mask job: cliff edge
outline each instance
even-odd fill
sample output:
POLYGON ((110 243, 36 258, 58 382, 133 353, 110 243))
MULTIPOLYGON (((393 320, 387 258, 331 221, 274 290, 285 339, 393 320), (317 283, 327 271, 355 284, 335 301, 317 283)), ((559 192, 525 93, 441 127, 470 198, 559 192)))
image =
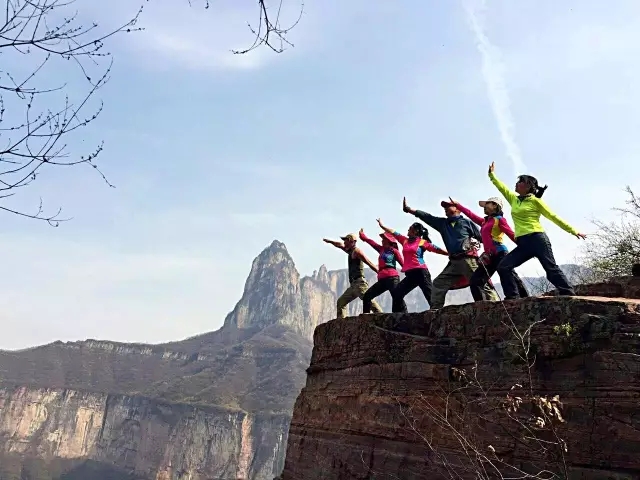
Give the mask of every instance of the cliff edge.
POLYGON ((296 401, 290 426, 283 480, 380 479, 498 478, 499 472, 513 478, 546 471, 546 475, 527 478, 640 479, 640 307, 640 279, 628 278, 579 288, 590 296, 568 297, 547 296, 507 302, 452 305, 435 312, 398 315, 380 314, 333 320, 315 328, 314 346, 306 384, 296 401), (636 298, 618 298, 622 293, 636 298))

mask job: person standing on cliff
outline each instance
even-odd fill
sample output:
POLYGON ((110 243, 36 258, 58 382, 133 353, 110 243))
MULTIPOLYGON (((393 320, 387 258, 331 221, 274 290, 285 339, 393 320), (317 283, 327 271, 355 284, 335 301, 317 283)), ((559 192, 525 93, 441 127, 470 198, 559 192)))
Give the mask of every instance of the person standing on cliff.
POLYGON ((553 213, 541 198, 547 187, 540 187, 536 178, 528 175, 522 175, 518 177, 515 187, 515 192, 511 190, 495 176, 495 163, 491 163, 488 170, 490 180, 511 206, 511 212, 514 223, 515 231, 514 237, 517 245, 500 263, 497 268, 506 300, 520 298, 515 275, 515 269, 534 257, 538 259, 546 274, 547 278, 556 288, 559 294, 571 296, 575 295, 574 291, 565 275, 557 264, 555 260, 550 241, 540 222, 540 217, 544 216, 564 230, 580 239, 585 239, 586 235, 579 232, 553 213))
MULTIPOLYGON (((364 275, 364 264, 368 265, 376 274, 379 270, 373 264, 356 245, 357 239, 354 234, 348 234, 340 238, 343 242, 327 239, 323 239, 324 242, 332 245, 344 251, 348 256, 348 276, 350 285, 341 296, 337 299, 337 318, 345 318, 347 315, 347 305, 358 298, 362 299, 369 288, 369 286, 364 275)), ((383 309, 372 299, 370 307, 375 313, 381 313, 383 309)))
POLYGON ((431 307, 432 285, 431 275, 424 259, 424 253, 428 251, 447 256, 447 251, 440 248, 432 243, 427 230, 425 226, 418 222, 413 223, 409 228, 406 236, 384 225, 381 219, 377 219, 378 224, 385 232, 394 236, 402 244, 404 261, 402 270, 406 276, 391 293, 393 301, 397 311, 406 312, 407 308, 404 299, 416 287, 420 288, 427 302, 431 307))
POLYGON ((443 271, 433 280, 433 291, 430 304, 432 309, 438 309, 444 306, 448 291, 468 287, 477 292, 472 292, 473 297, 479 296, 485 300, 498 301, 499 297, 493 286, 488 282, 481 288, 469 284, 471 277, 478 267, 478 252, 481 241, 480 229, 471 221, 463 217, 455 205, 449 202, 442 201, 441 205, 444 209, 446 217, 436 217, 424 211, 409 208, 405 197, 403 201, 403 211, 412 214, 439 232, 442 237, 446 249, 449 253, 449 261, 443 271))
MULTIPOLYGON (((509 251, 503 240, 505 235, 515 243, 514 233, 504 217, 502 199, 493 196, 485 201, 479 201, 479 206, 483 208, 485 217, 479 216, 466 207, 457 202, 450 197, 450 201, 461 213, 480 226, 483 248, 483 252, 479 259, 479 266, 472 275, 469 281, 474 302, 483 300, 480 291, 490 279, 495 272, 500 261, 507 255, 509 251)), ((522 298, 529 296, 524 284, 518 275, 514 272, 519 293, 522 298)))
MULTIPOLYGON (((386 232, 380 234, 382 244, 378 243, 366 236, 363 229, 360 229, 359 234, 360 239, 372 247, 379 253, 378 262, 378 281, 369 288, 365 293, 362 299, 363 303, 363 313, 370 313, 372 300, 387 291, 391 292, 395 289, 399 282, 399 274, 395 263, 399 263, 402 268, 404 262, 401 254, 398 249, 398 245, 394 236, 386 232)), ((393 302, 392 308, 392 312, 399 312, 406 311, 406 305, 403 300, 393 302)))

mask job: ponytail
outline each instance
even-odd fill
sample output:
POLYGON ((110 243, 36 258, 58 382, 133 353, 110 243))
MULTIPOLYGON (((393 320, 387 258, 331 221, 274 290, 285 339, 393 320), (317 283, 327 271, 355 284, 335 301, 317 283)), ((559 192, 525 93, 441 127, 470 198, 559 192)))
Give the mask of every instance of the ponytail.
POLYGON ((411 226, 415 231, 419 237, 420 237, 424 240, 430 243, 432 243, 432 242, 429 235, 428 229, 422 224, 418 222, 414 222, 411 226))
POLYGON ((540 187, 538 181, 535 177, 528 175, 521 175, 518 179, 518 181, 526 183, 529 187, 529 194, 533 194, 536 198, 541 198, 548 187, 547 185, 540 187))
POLYGON ((535 197, 540 198, 541 198, 548 187, 546 184, 544 187, 535 186, 532 193, 533 193, 535 197))

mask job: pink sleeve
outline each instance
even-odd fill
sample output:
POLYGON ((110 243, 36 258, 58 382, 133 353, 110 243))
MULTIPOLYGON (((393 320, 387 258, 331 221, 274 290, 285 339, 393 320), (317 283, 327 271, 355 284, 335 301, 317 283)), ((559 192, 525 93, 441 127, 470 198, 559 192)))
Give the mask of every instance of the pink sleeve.
POLYGON ((403 245, 408 241, 407 237, 403 235, 396 231, 395 231, 391 234, 403 245))
POLYGON ((424 247, 425 245, 426 250, 431 251, 429 252, 437 253, 443 255, 448 255, 447 251, 437 246, 432 243, 425 242, 424 247))
POLYGON ((403 267, 404 266, 404 262, 403 257, 399 250, 397 249, 393 249, 394 254, 398 263, 403 267))
POLYGON ((368 244, 378 252, 382 251, 382 245, 381 245, 377 243, 373 240, 369 238, 364 235, 360 235, 362 236, 360 237, 364 242, 368 244))
POLYGON ((499 227, 503 233, 504 232, 515 244, 515 238, 514 233, 513 231, 504 217, 501 217, 499 221, 499 227))
POLYGON ((460 212, 467 216, 470 220, 479 225, 483 225, 484 219, 471 211, 467 208, 459 204, 455 204, 460 212))

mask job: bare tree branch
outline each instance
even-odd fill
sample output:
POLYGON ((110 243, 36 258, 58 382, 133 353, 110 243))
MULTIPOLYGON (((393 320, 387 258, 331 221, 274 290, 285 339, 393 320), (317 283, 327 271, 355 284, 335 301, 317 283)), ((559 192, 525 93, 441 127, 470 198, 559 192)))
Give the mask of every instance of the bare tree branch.
MULTIPOLYGON (((6 0, 0 24, 0 52, 3 68, 0 72, 0 200, 10 197, 34 183, 45 167, 65 167, 86 164, 93 168, 109 186, 113 187, 95 162, 103 147, 102 143, 80 157, 73 156, 67 151, 74 134, 97 118, 104 106, 90 107, 90 101, 99 89, 108 82, 113 62, 110 52, 104 50, 105 42, 116 34, 142 30, 135 27, 142 10, 142 6, 132 18, 115 29, 99 32, 97 23, 83 24, 71 8, 75 0, 6 0), (77 68, 80 82, 86 85, 85 93, 72 100, 69 92, 81 90, 77 78, 71 78, 73 89, 68 82, 57 85, 46 85, 53 76, 48 68, 53 68, 55 62, 68 61, 77 68)), ((25 217, 44 221, 54 226, 70 218, 60 218, 61 208, 54 214, 44 214, 42 199, 35 212, 27 212, 0 204, 0 210, 25 217)))
MULTIPOLYGON (((299 14, 295 20, 285 27, 281 26, 281 18, 283 6, 285 0, 275 0, 277 5, 274 10, 270 12, 267 4, 267 0, 258 0, 259 17, 257 28, 248 23, 248 27, 255 37, 253 42, 249 47, 242 50, 231 50, 235 54, 245 54, 254 50, 261 46, 265 46, 277 53, 282 53, 285 49, 285 45, 294 46, 286 37, 291 30, 296 27, 302 18, 304 11, 304 1, 300 0, 300 7, 299 14)), ((207 9, 209 5, 208 0, 206 7, 207 9)))
POLYGON ((598 228, 597 233, 591 236, 588 240, 582 253, 581 261, 590 273, 589 281, 594 282, 604 281, 613 277, 631 275, 634 264, 640 263, 640 200, 628 185, 625 190, 629 197, 626 203, 626 207, 612 209, 620 214, 618 220, 613 222, 605 222, 595 219, 591 222, 598 228))

